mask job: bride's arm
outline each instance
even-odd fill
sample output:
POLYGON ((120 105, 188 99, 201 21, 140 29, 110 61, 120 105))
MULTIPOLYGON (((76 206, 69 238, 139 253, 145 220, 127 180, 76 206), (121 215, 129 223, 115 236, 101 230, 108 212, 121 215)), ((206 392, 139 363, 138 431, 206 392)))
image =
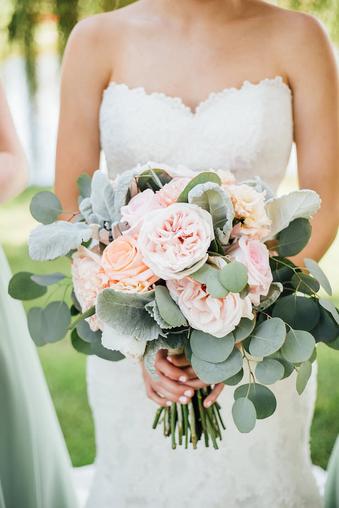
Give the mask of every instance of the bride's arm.
POLYGON ((68 212, 76 211, 78 207, 77 203, 78 191, 76 183, 78 177, 85 172, 91 175, 98 168, 100 156, 99 123, 99 111, 103 90, 108 82, 112 71, 110 58, 107 57, 105 45, 104 35, 100 30, 100 16, 81 21, 73 31, 68 42, 63 61, 61 85, 61 99, 56 158, 56 171, 55 190, 63 205, 64 210, 68 212))
POLYGON ((305 257, 309 257, 317 260, 321 258, 334 240, 338 228, 339 212, 339 93, 338 71, 333 50, 325 32, 317 20, 305 15, 300 20, 300 26, 296 34, 295 48, 287 50, 289 77, 293 92, 295 139, 297 150, 299 183, 301 188, 307 188, 315 190, 321 196, 322 204, 321 208, 312 221, 313 229, 311 240, 308 245, 294 260, 298 264, 302 264, 305 257))
POLYGON ((27 168, 25 156, 16 132, 2 86, 0 84, 0 202, 4 201, 18 193, 24 188, 26 181, 26 176, 27 168))

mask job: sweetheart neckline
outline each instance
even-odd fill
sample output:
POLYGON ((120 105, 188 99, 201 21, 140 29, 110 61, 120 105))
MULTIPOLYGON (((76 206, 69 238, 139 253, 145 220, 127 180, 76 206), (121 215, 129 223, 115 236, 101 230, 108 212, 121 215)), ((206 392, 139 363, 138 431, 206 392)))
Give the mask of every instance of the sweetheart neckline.
POLYGON ((121 88, 131 93, 140 93, 144 96, 152 98, 153 97, 162 99, 171 104, 175 104, 182 110, 187 112, 190 116, 195 117, 215 100, 231 93, 240 93, 247 89, 258 89, 264 85, 277 86, 287 91, 291 97, 292 93, 290 86, 286 83, 281 75, 277 75, 272 78, 264 78, 257 82, 245 80, 237 87, 226 87, 218 91, 211 91, 206 98, 198 102, 195 108, 193 108, 186 104, 181 97, 169 95, 159 91, 147 92, 144 86, 130 86, 124 82, 111 81, 105 89, 104 94, 113 88, 121 88))

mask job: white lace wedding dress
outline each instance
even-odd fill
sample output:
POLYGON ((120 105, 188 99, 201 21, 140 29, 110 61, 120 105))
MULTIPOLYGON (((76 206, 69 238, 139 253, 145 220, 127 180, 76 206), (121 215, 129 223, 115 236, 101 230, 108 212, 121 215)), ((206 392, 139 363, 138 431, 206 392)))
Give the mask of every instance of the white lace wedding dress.
MULTIPOLYGON (((251 434, 240 434, 235 428, 230 415, 234 388, 226 386, 220 398, 227 427, 220 451, 206 448, 201 444, 198 450, 171 449, 169 440, 165 439, 160 430, 152 431, 151 426, 156 406, 146 398, 139 366, 126 361, 114 364, 92 356, 88 361, 88 391, 95 422, 97 451, 95 476, 87 506, 91 508, 131 508, 136 507, 159 508, 319 508, 321 503, 312 473, 309 451, 309 432, 316 392, 316 380, 314 375, 302 397, 296 393, 294 376, 272 386, 279 404, 276 413, 267 420, 259 421, 251 434)), ((104 93, 100 116, 101 138, 109 173, 113 177, 118 173, 150 160, 176 165, 182 164, 197 170, 216 168, 232 170, 240 180, 259 174, 275 191, 283 177, 291 149, 293 128, 291 91, 279 76, 256 84, 245 82, 240 89, 229 88, 212 94, 193 111, 180 100, 161 93, 148 93, 142 88, 129 88, 123 84, 111 83, 104 93)))

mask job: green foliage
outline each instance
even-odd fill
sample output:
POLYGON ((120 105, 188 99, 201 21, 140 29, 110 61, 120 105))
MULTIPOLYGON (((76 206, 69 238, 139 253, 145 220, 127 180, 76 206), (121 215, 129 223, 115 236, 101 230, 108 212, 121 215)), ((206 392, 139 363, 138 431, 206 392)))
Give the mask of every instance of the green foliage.
POLYGON ((62 206, 59 200, 55 194, 49 191, 42 191, 34 196, 31 202, 30 206, 30 210, 32 215, 36 220, 42 224, 50 224, 54 222, 62 211, 62 206))
POLYGON ((219 275, 220 271, 219 269, 207 263, 206 263, 198 270, 189 276, 199 282, 206 285, 206 288, 209 294, 216 298, 223 298, 228 294, 228 290, 222 285, 219 279, 219 275))
POLYGON ((287 228, 283 229, 277 236, 278 244, 277 249, 280 256, 293 256, 299 253, 307 244, 311 236, 312 228, 310 223, 308 219, 302 218, 297 218, 290 223, 287 228))
POLYGON ((271 355, 280 349, 284 342, 286 337, 286 330, 284 322, 278 318, 273 318, 265 321, 260 324, 255 328, 250 337, 250 341, 249 350, 252 355, 259 358, 271 355))
POLYGON ((234 422, 238 429, 242 433, 247 433, 251 431, 255 427, 256 421, 256 410, 254 405, 252 401, 248 398, 244 397, 240 397, 234 401, 232 409, 232 414, 234 422))
POLYGON ((258 419, 264 419, 272 415, 276 409, 277 403, 275 396, 271 390, 267 387, 263 385, 256 383, 242 385, 237 388, 234 393, 234 399, 236 400, 244 397, 248 398, 252 401, 254 405, 256 410, 256 414, 258 419))
POLYGON ((236 347, 225 361, 218 363, 207 362, 199 359, 196 355, 192 354, 191 362, 194 370, 199 378, 208 384, 213 384, 222 382, 238 373, 242 368, 243 361, 242 356, 239 350, 236 347))
POLYGON ((219 279, 222 285, 229 291, 233 293, 240 293, 245 287, 247 285, 248 277, 247 269, 245 265, 237 261, 232 261, 222 268, 219 273, 219 279))
POLYGON ((187 325, 187 321, 177 304, 172 299, 166 286, 159 286, 161 285, 155 287, 155 300, 161 316, 164 321, 173 327, 179 327, 187 325))
POLYGON ((9 283, 8 289, 9 295, 13 298, 20 300, 32 300, 40 297, 44 295, 48 290, 40 284, 36 283, 32 278, 33 274, 30 272, 17 272, 12 278, 9 283))
POLYGON ((192 178, 192 179, 186 186, 178 197, 177 202, 186 203, 188 202, 188 194, 195 186, 209 182, 215 183, 219 185, 221 184, 221 179, 216 173, 211 171, 201 172, 196 176, 192 178))
POLYGON ((190 341, 192 350, 195 356, 202 360, 213 363, 219 363, 225 361, 230 355, 233 350, 235 341, 232 333, 229 334, 222 338, 218 338, 198 330, 193 330, 190 341))
POLYGON ((256 378, 259 382, 267 385, 272 384, 283 378, 285 369, 283 365, 278 360, 270 358, 265 358, 263 361, 258 363, 255 372, 256 378))

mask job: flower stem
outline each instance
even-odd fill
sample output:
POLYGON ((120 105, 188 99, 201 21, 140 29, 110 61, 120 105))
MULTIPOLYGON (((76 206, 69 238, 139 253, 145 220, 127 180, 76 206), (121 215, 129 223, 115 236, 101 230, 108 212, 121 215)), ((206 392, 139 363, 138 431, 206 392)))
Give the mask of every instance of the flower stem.
POLYGON ((68 329, 71 331, 72 330, 82 321, 87 318, 93 316, 95 313, 95 306, 94 306, 90 308, 83 313, 78 315, 76 319, 71 323, 68 329))
POLYGON ((194 409, 193 404, 191 401, 188 405, 189 416, 190 418, 191 437, 193 448, 196 449, 197 447, 197 441, 196 426, 196 422, 194 409))
POLYGON ((204 436, 205 444, 206 447, 209 447, 209 439, 206 422, 206 417, 202 401, 202 393, 200 389, 197 392, 198 404, 201 422, 204 436))
POLYGON ((153 429, 157 429, 156 428, 159 422, 161 415, 164 410, 164 407, 159 407, 157 411, 156 412, 152 427, 153 429))
POLYGON ((177 406, 175 402, 174 402, 171 407, 170 416, 171 437, 172 441, 172 449, 176 449, 176 441, 175 434, 176 426, 177 418, 176 420, 177 414, 177 406))

